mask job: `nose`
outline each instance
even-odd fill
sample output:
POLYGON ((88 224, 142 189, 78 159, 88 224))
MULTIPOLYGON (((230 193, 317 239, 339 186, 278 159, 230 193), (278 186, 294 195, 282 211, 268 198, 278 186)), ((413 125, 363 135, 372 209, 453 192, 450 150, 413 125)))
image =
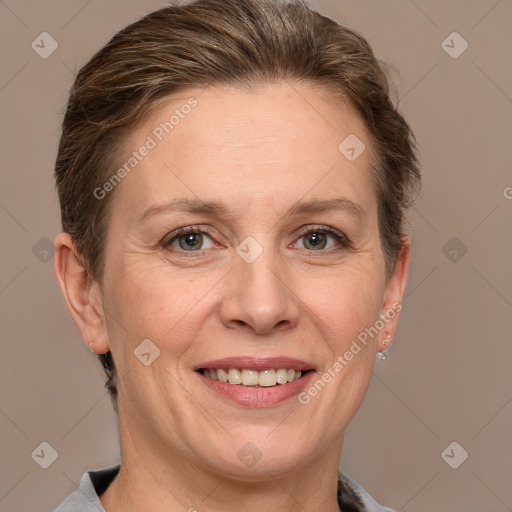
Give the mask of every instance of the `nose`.
POLYGON ((235 262, 233 271, 228 274, 228 282, 222 302, 220 311, 221 321, 227 328, 241 329, 254 334, 263 335, 292 328, 297 325, 299 318, 298 298, 294 290, 289 275, 270 251, 264 251, 254 262, 248 263, 240 258, 235 262))

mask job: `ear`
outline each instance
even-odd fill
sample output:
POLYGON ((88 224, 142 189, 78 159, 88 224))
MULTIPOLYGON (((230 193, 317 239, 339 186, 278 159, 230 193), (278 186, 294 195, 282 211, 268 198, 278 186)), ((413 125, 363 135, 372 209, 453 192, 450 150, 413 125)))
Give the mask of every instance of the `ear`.
POLYGON ((385 324, 379 335, 378 350, 384 350, 390 347, 395 337, 398 327, 403 297, 407 282, 410 257, 410 241, 408 237, 403 237, 401 249, 397 257, 394 270, 386 285, 383 303, 381 308, 380 317, 385 324))
POLYGON ((102 301, 101 289, 98 282, 93 279, 81 263, 77 249, 69 234, 62 232, 55 237, 54 273, 67 304, 68 309, 75 324, 79 330, 84 341, 91 350, 98 354, 106 352, 110 350, 102 301))

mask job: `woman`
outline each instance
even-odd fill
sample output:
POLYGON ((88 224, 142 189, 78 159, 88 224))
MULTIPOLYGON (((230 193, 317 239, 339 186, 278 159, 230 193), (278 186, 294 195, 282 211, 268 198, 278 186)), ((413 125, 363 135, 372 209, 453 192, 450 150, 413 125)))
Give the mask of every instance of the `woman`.
POLYGON ((153 13, 119 32, 79 73, 70 95, 56 165, 56 177, 64 230, 56 237, 55 273, 72 316, 86 344, 100 357, 119 418, 122 461, 120 466, 84 473, 79 488, 58 508, 59 512, 91 509, 108 511, 235 510, 384 511, 361 486, 338 470, 345 429, 361 403, 368 386, 376 356, 390 346, 396 332, 409 263, 409 242, 403 230, 404 213, 420 183, 414 135, 390 101, 387 78, 363 37, 309 9, 305 3, 249 0, 200 0, 189 5, 169 7, 153 13))

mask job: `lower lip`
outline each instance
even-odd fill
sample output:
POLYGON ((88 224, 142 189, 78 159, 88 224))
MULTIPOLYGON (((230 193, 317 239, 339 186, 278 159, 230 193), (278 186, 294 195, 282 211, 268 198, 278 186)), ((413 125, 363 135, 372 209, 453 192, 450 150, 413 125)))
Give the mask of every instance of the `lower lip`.
POLYGON ((198 372, 195 372, 208 387, 216 393, 241 405, 249 407, 267 407, 277 405, 300 393, 305 388, 315 372, 310 371, 298 380, 285 384, 279 384, 269 387, 251 387, 226 383, 211 379, 198 372))

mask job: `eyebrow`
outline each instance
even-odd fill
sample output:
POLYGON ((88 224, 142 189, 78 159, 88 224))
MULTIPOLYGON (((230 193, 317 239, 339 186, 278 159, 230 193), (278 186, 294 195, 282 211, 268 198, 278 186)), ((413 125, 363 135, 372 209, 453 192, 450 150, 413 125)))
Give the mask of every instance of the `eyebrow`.
MULTIPOLYGON (((219 217, 227 217, 231 215, 231 211, 222 203, 211 201, 205 201, 195 198, 179 198, 168 203, 152 206, 145 210, 138 220, 138 223, 143 223, 155 216, 164 213, 173 213, 182 212, 211 215, 219 217)), ((341 197, 325 200, 296 201, 286 213, 284 217, 297 216, 312 213, 323 213, 336 210, 345 212, 362 219, 366 217, 366 212, 361 206, 347 198, 341 197)))

